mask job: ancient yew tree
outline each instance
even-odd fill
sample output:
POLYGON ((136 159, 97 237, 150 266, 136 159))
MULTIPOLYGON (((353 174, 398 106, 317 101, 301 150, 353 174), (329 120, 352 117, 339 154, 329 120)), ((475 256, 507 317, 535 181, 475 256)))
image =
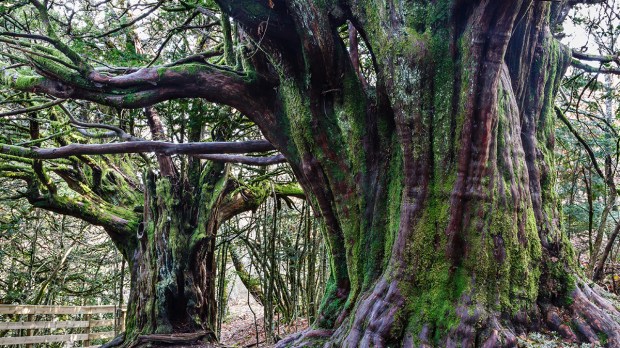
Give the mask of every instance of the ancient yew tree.
MULTIPOLYGON (((272 150, 270 143, 262 141, 234 142, 190 142, 179 144, 151 141, 137 140, 125 143, 97 144, 72 144, 53 149, 33 149, 3 144, 3 158, 7 162, 0 167, 0 177, 23 181, 25 188, 19 195, 27 199, 32 206, 79 218, 104 228, 129 265, 131 278, 131 289, 128 306, 125 338, 128 344, 135 340, 147 342, 166 340, 149 334, 184 333, 188 335, 176 338, 180 343, 202 339, 206 341, 216 341, 217 304, 216 299, 216 236, 218 228, 222 223, 239 213, 255 209, 269 197, 293 196, 304 197, 297 185, 271 184, 265 180, 247 185, 235 179, 224 161, 242 161, 260 165, 274 160, 269 157, 252 157, 224 155, 220 153, 272 150), (156 152, 157 163, 142 170, 135 168, 128 157, 90 157, 85 154, 99 155, 135 152, 156 152), (170 154, 179 153, 199 154, 176 163, 170 154), (216 160, 201 164, 201 158, 208 158, 213 149, 217 151, 216 160), (44 164, 42 159, 64 159, 64 161, 50 161, 44 164), (53 176, 60 178, 65 187, 53 180, 53 176)), ((159 115, 151 108, 146 108, 144 112, 154 140, 164 140, 163 127, 159 115)), ((203 137, 199 120, 207 119, 204 114, 192 112, 188 126, 189 140, 203 137)), ((40 141, 38 134, 39 119, 31 115, 29 122, 32 139, 29 143, 40 141)), ((55 140, 63 146, 70 137, 60 136, 55 140)), ((199 107, 201 112, 209 114, 209 109, 199 107)), ((52 111, 48 111, 54 117, 61 117, 52 111)))
MULTIPOLYGON (((47 94, 58 98, 86 100, 121 108, 139 108, 176 98, 200 98, 234 108, 257 124, 268 141, 286 157, 318 215, 323 219, 331 254, 331 279, 317 320, 311 329, 279 342, 282 347, 310 345, 339 347, 514 346, 520 333, 548 328, 573 341, 597 342, 620 348, 620 312, 583 281, 569 242, 561 231, 559 206, 554 193, 554 98, 560 80, 571 61, 571 51, 552 36, 552 29, 562 21, 569 7, 580 1, 482 0, 389 1, 217 0, 220 9, 238 25, 245 48, 244 61, 233 68, 210 63, 207 55, 197 54, 166 65, 122 70, 96 66, 76 53, 54 29, 43 4, 33 0, 48 28, 40 33, 4 32, 3 40, 26 48, 20 62, 33 68, 29 76, 22 68, 5 70, 5 88, 47 94), (357 42, 368 50, 372 63, 371 72, 361 70, 357 42), (340 32, 349 25, 350 39, 346 45, 340 32)), ((174 216, 169 228, 185 226, 193 217, 174 216)), ((179 3, 209 16, 214 12, 198 4, 179 3)), ((155 224, 164 223, 156 209, 145 209, 155 224)), ((209 207, 192 200, 188 211, 208 211, 209 207)), ((152 181, 156 191, 170 191, 170 184, 152 181)), ((27 150, 4 146, 3 153, 17 155, 27 150)), ((188 250, 177 251, 185 257, 194 257, 188 250)), ((134 267, 143 267, 148 260, 140 259, 134 267)), ((149 307, 137 309, 138 319, 149 307)))

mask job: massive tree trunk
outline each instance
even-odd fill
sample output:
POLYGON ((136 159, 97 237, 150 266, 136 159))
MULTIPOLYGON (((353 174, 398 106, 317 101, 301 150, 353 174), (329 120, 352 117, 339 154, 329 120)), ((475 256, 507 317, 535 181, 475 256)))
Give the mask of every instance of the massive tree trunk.
POLYGON ((62 197, 51 193, 42 194, 34 189, 29 199, 34 206, 64 214, 72 215, 103 227, 129 264, 131 275, 131 287, 126 323, 125 344, 168 342, 186 344, 199 340, 206 341, 215 341, 217 305, 215 299, 215 239, 217 230, 222 222, 243 211, 254 208, 269 196, 263 192, 239 192, 238 184, 230 179, 225 164, 208 162, 201 167, 198 160, 193 161, 195 168, 180 176, 175 173, 170 157, 159 154, 159 175, 149 171, 144 178, 144 194, 142 218, 122 207, 113 206, 100 199, 93 201, 86 199, 62 197), (190 178, 189 173, 199 173, 197 178, 190 178), (190 185, 189 180, 197 184, 190 185))
MULTIPOLYGON (((174 177, 158 176, 150 172, 146 177, 144 219, 139 226, 137 232, 138 246, 130 257, 132 290, 128 308, 127 336, 129 343, 139 335, 203 332, 203 335, 188 335, 190 341, 199 338, 212 341, 216 340, 215 263, 215 237, 219 224, 217 210, 225 195, 227 178, 222 165, 215 165, 220 168, 207 169, 201 186, 196 188, 197 194, 186 187, 174 177)), ((142 337, 142 341, 158 341, 160 336, 142 337)))
POLYGON ((554 190, 554 96, 571 54, 551 36, 550 27, 560 14, 562 3, 535 1, 423 1, 395 2, 353 1, 346 3, 303 1, 275 2, 266 23, 253 23, 260 13, 223 1, 222 7, 243 24, 250 35, 263 35, 262 50, 268 52, 271 69, 254 56, 255 67, 264 75, 276 73, 279 83, 275 93, 279 103, 270 119, 254 116, 266 136, 287 156, 305 189, 313 194, 315 211, 324 219, 331 252, 331 280, 314 329, 283 340, 280 347, 325 343, 333 347, 401 346, 515 346, 517 335, 546 326, 575 341, 598 342, 620 347, 620 326, 614 318, 620 312, 582 282, 570 243, 561 231, 558 203, 554 190), (376 76, 373 88, 365 88, 337 31, 349 19, 371 52, 376 76), (286 25, 296 26, 296 36, 282 30, 286 25), (290 47, 283 48, 281 41, 288 40, 290 47), (278 125, 277 131, 269 126, 270 121, 278 125))
MULTIPOLYGON (((132 286, 127 317, 125 343, 129 345, 152 343, 158 344, 191 344, 197 341, 213 342, 217 340, 216 263, 215 256, 217 230, 222 223, 242 212, 255 209, 274 193, 275 197, 286 196, 302 196, 301 191, 294 185, 265 185, 262 181, 250 186, 243 186, 229 176, 226 164, 207 162, 201 172, 197 185, 188 188, 186 180, 179 180, 177 176, 149 173, 145 180, 145 194, 144 217, 136 232, 138 245, 130 256, 132 286)), ((159 156, 160 168, 174 168, 165 163, 169 158, 159 156)))

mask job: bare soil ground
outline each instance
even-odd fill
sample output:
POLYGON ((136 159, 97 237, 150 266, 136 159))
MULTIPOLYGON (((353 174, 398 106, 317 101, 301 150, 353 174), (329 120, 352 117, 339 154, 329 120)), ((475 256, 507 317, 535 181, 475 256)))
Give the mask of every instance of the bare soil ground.
MULTIPOLYGON (((263 310, 261 306, 256 304, 253 309, 256 315, 252 314, 247 305, 240 304, 231 306, 227 320, 222 325, 221 344, 227 347, 258 347, 262 348, 267 347, 272 347, 273 345, 266 342, 265 335, 263 315, 263 310), (256 344, 258 337, 258 345, 256 344)), ((292 333, 307 328, 309 322, 304 318, 300 318, 292 323, 276 325, 276 332, 280 338, 292 333)))
MULTIPOLYGON (((273 344, 267 343, 265 337, 263 307, 250 296, 248 300, 247 291, 242 285, 238 287, 237 293, 232 293, 230 298, 227 316, 222 324, 222 328, 220 342, 224 347, 246 348, 255 347, 264 348, 273 346, 273 344)), ((281 338, 295 332, 300 331, 308 327, 308 321, 304 318, 300 318, 290 323, 282 323, 276 324, 274 331, 281 338)), ((274 318, 277 322, 278 317, 274 318)))

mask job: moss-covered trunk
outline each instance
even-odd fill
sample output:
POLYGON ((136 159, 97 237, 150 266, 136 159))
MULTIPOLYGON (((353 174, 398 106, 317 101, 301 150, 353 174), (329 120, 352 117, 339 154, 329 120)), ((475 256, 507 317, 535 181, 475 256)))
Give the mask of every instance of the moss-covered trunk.
POLYGON ((150 172, 145 179, 145 195, 144 218, 137 231, 138 246, 130 257, 131 273, 131 294, 128 306, 126 343, 163 342, 185 344, 198 340, 215 341, 216 316, 215 285, 215 237, 219 223, 218 209, 225 196, 227 177, 223 165, 209 165, 203 172, 200 185, 190 191, 174 176, 159 176, 150 172), (174 340, 157 334, 173 334, 177 334, 174 340), (179 333, 189 334, 184 336, 179 333))
MULTIPOLYGON (((620 325, 612 317, 620 313, 579 280, 579 274, 569 241, 561 232, 559 206, 554 191, 554 97, 571 53, 556 42, 549 30, 562 4, 539 1, 440 1, 378 2, 361 0, 344 3, 298 0, 276 5, 271 16, 277 24, 290 23, 298 29, 285 50, 279 44, 283 37, 264 38, 263 45, 270 61, 278 69, 266 70, 258 57, 252 58, 259 72, 267 75, 277 71, 279 83, 273 121, 255 116, 265 135, 287 156, 306 191, 312 193, 315 212, 323 218, 331 253, 331 279, 314 328, 279 342, 282 347, 325 343, 331 347, 438 346, 515 346, 518 334, 546 326, 574 341, 603 342, 612 347, 620 347, 620 325), (365 87, 337 30, 350 21, 370 51, 376 76, 367 77, 373 86, 365 87)), ((247 32, 257 34, 240 7, 229 12, 245 24, 247 32)))

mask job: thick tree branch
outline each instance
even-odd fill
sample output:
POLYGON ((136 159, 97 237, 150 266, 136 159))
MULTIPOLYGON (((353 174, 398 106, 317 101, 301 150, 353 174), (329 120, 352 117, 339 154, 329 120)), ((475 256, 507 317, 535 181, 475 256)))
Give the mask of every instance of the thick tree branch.
POLYGON ((291 17, 287 8, 283 4, 283 2, 267 1, 241 0, 216 0, 221 9, 240 23, 249 31, 255 34, 262 32, 264 36, 287 40, 294 39, 296 35, 295 30, 290 30, 296 26, 291 17))
MULTIPOLYGON (((144 113, 147 119, 147 122, 151 131, 152 138, 159 141, 163 141, 165 138, 164 128, 162 124, 158 114, 155 109, 151 107, 144 108, 144 113)), ((159 153, 156 154, 159 165, 159 168, 163 176, 171 177, 176 175, 175 168, 170 156, 159 153)))
POLYGON ((620 57, 616 55, 594 55, 580 52, 573 49, 572 52, 572 56, 577 59, 591 61, 597 61, 602 63, 606 63, 613 62, 620 63, 620 57))
POLYGON ((83 197, 70 198, 54 194, 38 195, 31 192, 28 197, 29 202, 35 207, 74 217, 105 228, 116 243, 128 243, 137 227, 139 216, 134 213, 101 201, 94 203, 83 197))
POLYGON ((359 51, 358 46, 357 30, 352 23, 349 23, 348 26, 349 49, 349 53, 353 67, 364 89, 367 89, 368 85, 365 78, 361 72, 360 65, 359 51))
POLYGON ((255 119, 262 117, 265 111, 264 95, 273 89, 256 76, 237 72, 205 63, 197 63, 183 64, 170 67, 161 67, 145 68, 128 74, 113 76, 92 71, 85 77, 76 72, 49 61, 41 60, 36 62, 36 67, 42 76, 25 76, 18 73, 5 71, 2 83, 13 89, 28 92, 44 93, 64 99, 68 98, 93 101, 100 104, 123 108, 139 108, 153 105, 166 100, 185 98, 204 98, 212 102, 232 106, 244 114, 255 119))
POLYGON ((151 152, 160 153, 168 155, 177 154, 195 155, 198 154, 213 154, 262 152, 274 150, 273 145, 267 141, 263 140, 258 140, 254 141, 230 142, 181 143, 181 144, 165 142, 151 141, 140 141, 119 143, 101 144, 72 144, 57 148, 33 149, 11 145, 3 145, 0 149, 0 153, 16 156, 35 159, 51 159, 64 158, 76 155, 94 155, 113 154, 136 153, 151 152))
POLYGON ((293 197, 305 199, 305 194, 301 187, 297 184, 278 184, 265 181, 257 184, 249 185, 243 185, 236 182, 231 182, 230 184, 237 187, 226 196, 218 210, 218 217, 219 221, 226 221, 234 216, 243 212, 257 209, 268 197, 273 196, 276 198, 284 198, 293 197))

